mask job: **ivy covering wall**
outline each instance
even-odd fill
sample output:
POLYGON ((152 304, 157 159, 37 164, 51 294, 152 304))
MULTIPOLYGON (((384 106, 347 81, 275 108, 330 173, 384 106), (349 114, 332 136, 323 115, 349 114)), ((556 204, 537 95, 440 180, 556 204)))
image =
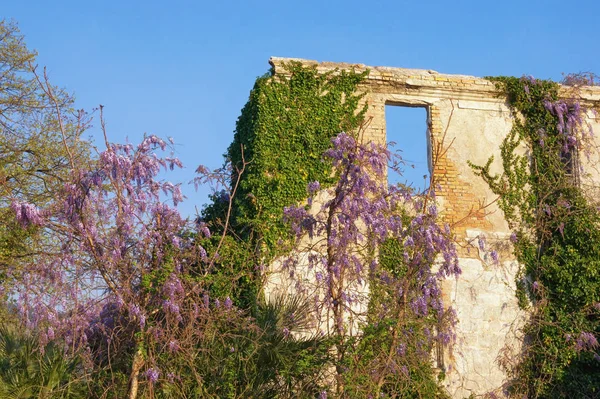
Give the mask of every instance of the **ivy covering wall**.
POLYGON ((485 166, 472 166, 499 197, 499 204, 513 232, 514 252, 522 267, 517 283, 520 305, 531 310, 531 317, 525 328, 525 344, 522 356, 507 363, 509 372, 514 379, 511 387, 514 397, 543 398, 557 398, 572 397, 591 398, 600 396, 600 359, 597 340, 600 334, 600 216, 597 206, 582 191, 578 183, 578 175, 582 172, 576 159, 590 150, 591 131, 585 118, 585 109, 579 102, 576 95, 570 99, 559 98, 559 85, 553 82, 528 78, 501 77, 492 78, 501 92, 505 93, 514 115, 514 127, 501 146, 503 174, 491 175, 489 170, 493 157, 485 166))
MULTIPOLYGON (((356 73, 344 71, 337 73, 319 74, 315 67, 304 67, 299 63, 292 62, 285 67, 289 76, 269 74, 258 79, 237 122, 234 139, 226 154, 234 167, 241 168, 244 159, 249 162, 241 178, 239 190, 234 201, 234 223, 248 233, 252 230, 270 251, 277 246, 280 239, 289 235, 289 228, 282 224, 283 208, 307 198, 306 188, 309 182, 319 181, 322 185, 335 180, 331 173, 331 165, 323 161, 323 154, 331 144, 331 138, 343 131, 352 131, 359 127, 366 111, 366 105, 359 109, 359 102, 363 95, 357 93, 358 85, 366 78, 366 73, 356 73)), ((232 180, 237 178, 234 172, 232 180)))

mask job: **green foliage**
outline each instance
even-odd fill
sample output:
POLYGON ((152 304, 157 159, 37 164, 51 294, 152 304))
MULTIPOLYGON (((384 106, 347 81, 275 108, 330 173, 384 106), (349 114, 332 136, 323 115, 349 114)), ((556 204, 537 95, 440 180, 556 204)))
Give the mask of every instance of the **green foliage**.
MULTIPOLYGON (((354 131, 362 122, 367 108, 358 109, 359 102, 363 95, 356 93, 359 84, 364 80, 366 73, 359 74, 343 71, 336 73, 319 74, 315 67, 304 67, 299 63, 292 62, 285 67, 290 76, 265 76, 258 79, 238 120, 233 143, 229 147, 227 155, 234 167, 241 168, 244 161, 249 162, 241 178, 239 191, 235 199, 233 222, 248 234, 250 228, 270 251, 275 249, 281 239, 289 236, 289 229, 282 221, 284 207, 304 200, 307 195, 306 188, 308 183, 318 181, 325 186, 333 181, 330 163, 323 162, 322 155, 330 146, 330 138, 343 131, 354 131)), ((237 177, 234 172, 233 181, 237 177)))
POLYGON ((522 267, 517 283, 519 303, 525 307, 532 304, 532 316, 525 329, 527 340, 524 353, 517 366, 509 370, 515 378, 512 393, 516 396, 525 395, 532 398, 595 397, 600 395, 600 362, 594 358, 594 348, 586 348, 576 341, 582 332, 600 336, 600 244, 600 215, 597 209, 582 192, 577 183, 575 165, 571 164, 573 155, 566 156, 564 148, 569 135, 577 136, 580 150, 584 149, 581 126, 576 124, 571 129, 563 121, 569 112, 575 119, 581 116, 576 100, 564 100, 564 114, 550 111, 550 105, 558 101, 558 84, 530 78, 493 78, 499 89, 507 95, 509 104, 515 115, 513 129, 501 146, 503 175, 492 176, 489 169, 492 159, 484 166, 471 165, 500 198, 499 205, 511 227, 515 230, 515 254, 522 267), (528 148, 528 153, 518 150, 523 147, 528 148))
POLYGON ((56 195, 69 171, 69 150, 74 161, 81 164, 90 160, 90 144, 79 140, 83 127, 72 109, 73 99, 69 94, 58 88, 52 87, 53 99, 49 98, 38 79, 44 82, 44 76, 36 76, 35 63, 36 53, 27 49, 23 37, 15 24, 4 20, 0 21, 0 280, 6 267, 19 267, 21 260, 37 251, 51 251, 48 247, 40 248, 42 244, 50 244, 43 238, 41 229, 24 229, 15 221, 14 214, 8 207, 12 199, 18 199, 40 207, 47 205, 56 199, 56 195), (61 136, 56 108, 61 111, 66 137, 61 136))
POLYGON ((78 370, 79 364, 77 359, 67 359, 59 346, 51 343, 43 347, 32 337, 20 332, 13 326, 4 325, 0 330, 0 397, 7 399, 17 398, 22 399, 56 399, 79 398, 85 395, 84 386, 78 376, 78 370))
MULTIPOLYGON (((239 186, 233 199, 230 229, 222 242, 220 236, 227 217, 229 198, 224 192, 215 194, 210 205, 204 209, 202 218, 216 235, 200 242, 210 252, 219 251, 219 261, 207 275, 212 297, 231 297, 236 305, 251 310, 262 332, 256 339, 243 339, 230 347, 225 343, 219 362, 227 369, 209 373, 215 380, 208 385, 220 387, 219 397, 243 396, 249 391, 253 397, 315 397, 327 367, 345 368, 344 394, 348 397, 366 397, 376 391, 392 397, 444 397, 430 359, 431 345, 422 346, 424 335, 433 332, 440 321, 431 316, 411 319, 404 317, 401 308, 408 305, 409 298, 399 298, 382 284, 372 283, 371 310, 385 302, 393 302, 398 309, 397 316, 380 320, 373 310, 364 336, 344 345, 349 352, 344 365, 334 364, 329 352, 335 338, 301 341, 284 339, 280 325, 282 302, 276 307, 261 302, 260 284, 251 265, 259 266, 268 264, 273 257, 289 249, 290 228, 283 221, 283 208, 306 201, 308 183, 319 181, 322 187, 333 185, 338 177, 332 171, 332 164, 323 160, 322 154, 331 146, 331 138, 343 131, 354 132, 363 121, 367 106, 358 107, 362 96, 356 92, 366 75, 343 71, 319 75, 316 69, 292 62, 285 67, 289 76, 267 75, 258 79, 237 123, 234 140, 226 155, 232 166, 231 186, 239 180, 239 186), (399 338, 393 336, 393 328, 412 331, 412 337, 402 337, 402 341, 415 342, 407 348, 406 363, 398 366, 397 377, 390 371, 379 387, 373 385, 376 379, 370 374, 370 363, 380 363, 399 338)), ((405 249, 393 247, 397 240, 390 242, 381 249, 381 262, 385 264, 383 270, 397 278, 406 278, 410 289, 418 289, 415 276, 404 276, 408 269, 403 261, 405 249)))
MULTIPOLYGON (((203 284, 214 298, 231 298, 235 306, 245 309, 252 309, 256 302, 260 285, 256 280, 256 272, 252 265, 259 264, 260 260, 257 260, 256 254, 248 241, 243 240, 231 235, 225 235, 218 252, 219 256, 216 264, 202 275, 203 284)), ((199 240, 200 244, 212 255, 217 249, 222 236, 214 235, 212 237, 199 240)))
POLYGON ((277 253, 282 253, 290 242, 290 229, 283 221, 283 208, 307 199, 307 183, 318 181, 325 186, 334 182, 331 164, 323 161, 322 155, 331 145, 331 138, 340 132, 356 130, 363 120, 366 107, 359 109, 358 104, 363 95, 355 93, 366 75, 346 72, 319 74, 315 68, 306 68, 297 62, 285 66, 290 77, 267 75, 258 79, 237 123, 234 139, 226 155, 232 166, 231 186, 239 179, 239 186, 233 199, 229 230, 222 241, 221 237, 227 216, 229 196, 218 192, 203 212, 202 218, 215 235, 200 241, 209 254, 218 249, 219 257, 214 266, 206 275, 208 286, 213 297, 231 297, 236 305, 251 311, 261 331, 253 338, 246 337, 235 343, 223 343, 220 363, 226 370, 212 372, 210 386, 220 387, 221 392, 212 391, 219 397, 316 397, 323 376, 331 345, 325 338, 295 338, 289 331, 298 332, 298 316, 305 313, 304 324, 308 323, 309 307, 295 299, 278 299, 274 304, 264 303, 259 294, 262 287, 259 270, 277 253), (282 324, 290 315, 290 309, 294 309, 295 326, 282 324))
POLYGON ((434 369, 431 361, 423 360, 429 358, 433 349, 430 345, 424 346, 418 344, 426 341, 424 330, 429 323, 425 323, 421 320, 404 320, 399 324, 399 319, 385 318, 376 321, 372 320, 364 329, 362 337, 353 344, 349 346, 350 350, 346 355, 347 363, 345 367, 349 370, 344 376, 345 397, 352 398, 372 398, 374 392, 379 392, 380 397, 391 398, 428 398, 445 399, 450 398, 440 384, 440 378, 436 377, 439 371, 434 369), (390 366, 392 370, 380 370, 381 359, 389 355, 389 350, 398 350, 391 344, 395 340, 394 333, 402 328, 412 329, 410 336, 403 337, 403 341, 411 343, 404 348, 403 362, 399 364, 395 362, 390 366), (386 374, 381 386, 376 383, 377 377, 381 374, 386 374))
MULTIPOLYGON (((249 319, 233 316, 211 320, 204 333, 204 338, 194 353, 187 353, 180 356, 170 355, 163 360, 173 370, 179 370, 169 383, 167 378, 157 386, 155 394, 160 398, 175 398, 188 397, 211 398, 315 398, 321 389, 323 367, 329 359, 328 345, 325 338, 311 336, 297 337, 290 334, 291 330, 305 332, 309 331, 310 305, 297 297, 287 298, 281 297, 269 303, 257 303, 254 323, 249 323, 249 319)), ((166 374, 170 368, 164 367, 166 374)))

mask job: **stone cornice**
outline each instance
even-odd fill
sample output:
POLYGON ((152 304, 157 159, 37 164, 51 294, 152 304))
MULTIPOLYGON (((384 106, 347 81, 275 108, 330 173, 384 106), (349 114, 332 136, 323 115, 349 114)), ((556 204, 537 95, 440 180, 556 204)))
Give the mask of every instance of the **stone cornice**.
MULTIPOLYGON (((498 103, 505 103, 505 98, 502 93, 497 90, 493 82, 483 78, 465 75, 443 74, 433 70, 411 69, 375 66, 367 66, 363 64, 324 62, 294 58, 271 57, 269 63, 273 66, 275 74, 286 75, 283 64, 295 61, 307 66, 315 66, 319 72, 334 72, 342 70, 352 70, 359 72, 369 71, 367 81, 364 85, 366 89, 374 93, 402 92, 409 95, 414 94, 422 98, 468 100, 498 103)), ((579 88, 577 95, 587 105, 600 106, 600 86, 586 86, 579 88)), ((574 89, 561 85, 560 92, 563 97, 572 97, 574 89)))

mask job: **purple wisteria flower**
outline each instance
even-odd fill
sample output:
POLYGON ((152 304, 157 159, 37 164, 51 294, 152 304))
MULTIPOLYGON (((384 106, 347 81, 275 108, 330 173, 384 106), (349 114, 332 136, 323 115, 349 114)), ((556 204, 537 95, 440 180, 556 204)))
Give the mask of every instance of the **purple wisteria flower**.
POLYGON ((44 224, 44 220, 42 216, 42 212, 34 205, 29 203, 21 202, 14 200, 11 203, 10 207, 14 213, 18 222, 24 227, 27 227, 31 225, 36 226, 41 226, 44 224))
POLYGON ((229 296, 225 298, 224 305, 225 309, 230 310, 232 309, 233 302, 230 298, 229 296))
POLYGON ((168 344, 168 348, 171 353, 174 353, 178 351, 180 347, 179 342, 176 340, 170 340, 168 344))
POLYGON ((478 237, 478 246, 481 251, 485 251, 486 245, 486 237, 482 234, 481 233, 478 237))
POLYGON ((153 384, 157 382, 160 374, 159 370, 158 370, 154 368, 149 368, 148 370, 147 368, 145 375, 149 382, 153 384))
POLYGON ((313 195, 320 190, 321 186, 319 182, 317 181, 315 181, 308 184, 308 191, 309 195, 313 195))
POLYGON ((490 253, 491 258, 494 263, 497 264, 499 263, 499 256, 497 252, 498 251, 492 250, 490 253))
POLYGON ((575 347, 577 351, 588 351, 595 350, 599 345, 597 339, 593 333, 589 332, 581 332, 577 338, 575 342, 575 347))

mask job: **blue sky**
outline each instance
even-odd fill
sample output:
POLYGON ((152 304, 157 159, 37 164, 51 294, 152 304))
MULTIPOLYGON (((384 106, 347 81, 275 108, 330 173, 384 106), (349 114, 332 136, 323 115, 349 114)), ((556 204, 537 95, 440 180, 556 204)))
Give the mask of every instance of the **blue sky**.
MULTIPOLYGON (((38 50, 38 64, 47 66, 52 82, 75 93, 78 107, 88 109, 103 103, 110 139, 121 142, 126 136, 134 143, 146 132, 175 138, 178 154, 186 166, 185 172, 168 177, 176 181, 189 182, 198 163, 217 168, 222 162, 222 155, 231 141, 236 120, 256 77, 268 72, 268 57, 276 56, 436 70, 440 72, 476 75, 528 75, 559 80, 563 72, 600 71, 597 32, 600 4, 597 0, 563 1, 548 0, 464 1, 326 1, 169 1, 139 0, 69 1, 3 1, 1 16, 17 21, 30 49, 38 50)), ((418 112, 389 121, 388 130, 412 132, 400 137, 424 137, 424 116, 418 112)), ((206 201, 207 189, 197 193, 191 187, 184 189, 188 199, 181 210, 190 215, 206 201)), ((405 158, 418 158, 411 148, 405 151, 405 158)), ((96 136, 100 133, 94 127, 89 133, 96 136)), ((408 145, 425 146, 409 140, 408 145)))

